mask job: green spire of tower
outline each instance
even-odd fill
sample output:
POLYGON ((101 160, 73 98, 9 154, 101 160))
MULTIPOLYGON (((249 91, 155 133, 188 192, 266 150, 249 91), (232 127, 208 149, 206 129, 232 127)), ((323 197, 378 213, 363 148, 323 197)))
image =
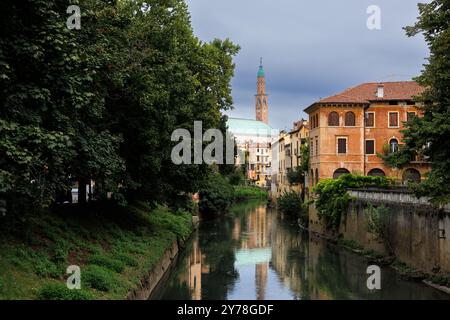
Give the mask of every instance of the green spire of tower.
POLYGON ((262 57, 260 59, 260 64, 258 72, 258 77, 265 77, 265 70, 264 72, 262 57))

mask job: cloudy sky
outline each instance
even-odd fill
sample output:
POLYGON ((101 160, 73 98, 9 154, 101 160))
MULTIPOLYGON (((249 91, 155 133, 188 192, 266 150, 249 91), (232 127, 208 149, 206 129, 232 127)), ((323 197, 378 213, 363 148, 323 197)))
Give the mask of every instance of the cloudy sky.
POLYGON ((255 109, 256 76, 260 57, 263 57, 269 96, 270 126, 279 129, 290 128, 294 120, 306 117, 302 110, 321 97, 326 97, 363 82, 408 80, 420 73, 428 51, 422 36, 411 38, 406 37, 402 27, 413 24, 418 16, 417 0, 212 0, 187 0, 190 10, 195 34, 204 41, 209 41, 215 38, 228 38, 241 46, 241 50, 235 60, 236 70, 232 85, 235 109, 227 114, 231 116, 254 119, 255 109), (368 30, 367 25, 367 8, 371 5, 377 5, 381 10, 381 30, 368 30))

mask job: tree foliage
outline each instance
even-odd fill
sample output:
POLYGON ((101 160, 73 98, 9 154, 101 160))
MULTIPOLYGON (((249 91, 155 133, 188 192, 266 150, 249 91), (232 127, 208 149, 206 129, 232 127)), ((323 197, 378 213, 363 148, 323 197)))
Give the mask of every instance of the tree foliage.
POLYGON ((295 218, 299 218, 303 224, 308 225, 308 208, 303 202, 302 196, 298 193, 294 191, 289 191, 291 192, 286 192, 281 195, 277 200, 277 204, 280 211, 287 215, 287 216, 295 218))
POLYGON ((340 225, 342 216, 346 214, 349 204, 352 199, 348 192, 348 189, 353 188, 374 187, 385 188, 390 186, 392 182, 389 178, 383 177, 362 176, 349 174, 345 174, 336 179, 325 179, 320 181, 317 185, 314 190, 317 196, 315 203, 319 218, 323 220, 328 228, 336 229, 340 225))
POLYGON ((449 203, 450 199, 450 79, 450 0, 434 0, 429 3, 418 4, 420 15, 415 25, 405 28, 408 36, 413 36, 419 33, 423 34, 430 50, 430 56, 421 75, 415 80, 425 88, 425 91, 418 99, 422 106, 423 117, 418 117, 407 124, 407 128, 404 132, 404 140, 407 148, 416 152, 421 152, 432 161, 432 169, 426 181, 415 187, 418 195, 430 197, 435 204, 449 203))
POLYGON ((229 183, 227 179, 217 173, 211 175, 201 188, 199 193, 200 197, 199 208, 201 213, 210 214, 225 213, 229 209, 233 202, 234 198, 234 190, 233 186, 229 183))
POLYGON ((90 180, 95 180, 98 199, 111 192, 124 202, 132 200, 163 201, 172 196, 196 191, 210 170, 207 165, 177 166, 171 162, 170 154, 174 143, 170 140, 173 130, 184 127, 193 133, 194 120, 203 122, 203 129, 216 128, 226 131, 226 119, 221 112, 232 107, 230 82, 234 71, 233 57, 239 48, 228 40, 203 43, 194 36, 187 7, 183 0, 118 1, 82 0, 77 2, 81 9, 81 30, 69 30, 66 25, 68 7, 72 1, 41 0, 29 1, 4 0, 0 5, 0 200, 6 200, 9 212, 26 210, 11 210, 14 204, 28 204, 31 209, 49 205, 59 193, 68 191, 72 180, 78 180, 81 186, 90 180))

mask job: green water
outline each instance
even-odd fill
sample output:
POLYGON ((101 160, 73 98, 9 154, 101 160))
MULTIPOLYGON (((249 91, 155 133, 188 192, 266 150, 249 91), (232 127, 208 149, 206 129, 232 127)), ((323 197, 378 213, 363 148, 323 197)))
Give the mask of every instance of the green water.
POLYGON ((260 203, 254 201, 242 203, 234 207, 229 216, 213 220, 203 220, 198 230, 165 278, 158 286, 150 299, 227 300, 258 300, 271 299, 276 300, 309 299, 450 299, 448 295, 420 283, 401 280, 391 268, 383 268, 381 272, 381 290, 368 290, 366 283, 369 276, 366 274, 368 263, 364 258, 329 244, 323 240, 300 230, 293 222, 282 220, 275 210, 267 208, 260 203))

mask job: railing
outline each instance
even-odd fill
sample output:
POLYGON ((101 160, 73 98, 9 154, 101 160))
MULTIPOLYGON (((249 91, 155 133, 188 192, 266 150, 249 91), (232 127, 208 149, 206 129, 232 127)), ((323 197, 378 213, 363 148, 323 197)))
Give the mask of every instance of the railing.
MULTIPOLYGON (((425 197, 418 198, 410 191, 406 188, 398 187, 400 188, 388 189, 380 189, 376 188, 364 189, 349 189, 350 195, 358 199, 375 201, 376 202, 382 202, 407 204, 420 205, 431 206, 429 199, 425 197)), ((450 204, 445 204, 439 208, 447 212, 450 212, 450 204)))

